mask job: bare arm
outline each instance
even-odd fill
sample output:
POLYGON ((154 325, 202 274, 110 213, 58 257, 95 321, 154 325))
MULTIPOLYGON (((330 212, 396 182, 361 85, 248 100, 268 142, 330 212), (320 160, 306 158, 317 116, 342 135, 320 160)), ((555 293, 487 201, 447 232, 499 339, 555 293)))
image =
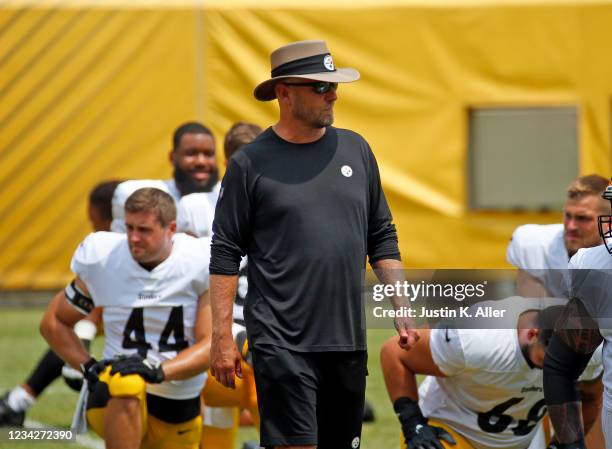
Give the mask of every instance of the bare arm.
POLYGON ((103 331, 103 327, 102 318, 103 308, 101 307, 97 307, 92 310, 92 312, 85 318, 83 319, 90 321, 96 325, 97 327, 97 332, 99 333, 103 331))
MULTIPOLYGON (((397 282, 404 282, 405 278, 401 261, 393 259, 383 259, 375 262, 372 265, 377 276, 381 283, 386 284, 394 284, 397 282)), ((416 325, 412 319, 408 317, 395 317, 394 324, 399 336, 397 342, 402 349, 408 350, 414 347, 419 338, 419 334, 416 330, 416 325)), ((391 300, 393 306, 396 311, 404 306, 408 306, 409 302, 407 298, 394 296, 391 300)))
POLYGON ((238 275, 214 275, 210 275, 210 285, 212 316, 211 370, 212 375, 223 385, 230 388, 235 388, 235 375, 242 377, 240 365, 241 357, 236 347, 231 331, 233 311, 233 303, 236 294, 238 275))
POLYGON ((406 351, 399 347, 398 342, 399 337, 393 337, 384 343, 380 353, 381 363, 384 379, 391 402, 395 402, 399 397, 408 397, 414 401, 418 401, 418 391, 417 387, 416 374, 422 374, 431 375, 439 377, 446 377, 435 363, 432 357, 430 345, 430 329, 419 329, 417 332, 419 337, 417 341, 410 351, 406 351))
POLYGON ((427 374, 441 377, 445 376, 434 362, 431 352, 429 329, 422 329, 418 331, 420 337, 410 351, 405 351, 396 344, 399 337, 393 337, 384 344, 381 350, 381 364, 386 385, 395 412, 400 422, 405 441, 402 447, 419 448, 427 448, 442 447, 442 440, 455 445, 454 439, 443 429, 429 424, 427 418, 423 416, 422 412, 418 404, 418 394, 416 378, 416 374, 427 374))
MULTIPOLYGON (((74 331, 73 326, 85 316, 68 303, 63 290, 56 294, 50 303, 40 325, 40 332, 53 350, 65 361, 75 368, 80 370, 80 365, 90 359, 90 355, 74 331)), ((77 276, 76 281, 77 286, 86 294, 89 294, 85 285, 77 276)))
POLYGON ((210 349, 212 328, 211 321, 211 309, 209 292, 207 291, 199 297, 195 329, 195 344, 178 353, 177 357, 170 360, 165 361, 162 365, 166 381, 185 379, 192 377, 205 371, 208 369, 210 360, 210 349))

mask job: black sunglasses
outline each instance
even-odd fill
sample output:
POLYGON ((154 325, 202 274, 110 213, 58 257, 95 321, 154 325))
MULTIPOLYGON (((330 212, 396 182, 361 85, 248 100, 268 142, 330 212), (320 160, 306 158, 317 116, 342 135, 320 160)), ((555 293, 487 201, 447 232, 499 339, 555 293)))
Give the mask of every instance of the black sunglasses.
POLYGON ((311 86, 316 94, 322 95, 327 93, 331 90, 337 91, 338 83, 318 81, 319 82, 297 83, 293 83, 285 82, 282 84, 293 86, 311 86))

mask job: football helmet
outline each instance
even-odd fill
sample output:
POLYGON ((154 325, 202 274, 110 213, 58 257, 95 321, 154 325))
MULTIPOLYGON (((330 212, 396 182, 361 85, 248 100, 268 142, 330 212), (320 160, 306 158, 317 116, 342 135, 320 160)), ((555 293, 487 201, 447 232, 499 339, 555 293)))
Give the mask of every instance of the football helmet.
MULTIPOLYGON (((598 221, 599 233, 608 252, 612 255, 612 213, 607 215, 598 215, 598 221)), ((612 211, 612 179, 602 194, 602 196, 605 200, 609 200, 611 204, 611 213, 612 211)))

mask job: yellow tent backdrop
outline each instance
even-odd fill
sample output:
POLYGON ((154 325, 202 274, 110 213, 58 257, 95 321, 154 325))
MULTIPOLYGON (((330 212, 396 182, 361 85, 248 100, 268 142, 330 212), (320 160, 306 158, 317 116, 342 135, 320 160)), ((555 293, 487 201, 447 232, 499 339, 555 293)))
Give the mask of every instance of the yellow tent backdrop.
MULTIPOLYGON (((547 223, 561 220, 560 213, 537 214, 470 211, 467 198, 468 112, 472 106, 572 105, 578 109, 579 173, 609 173, 611 65, 609 45, 612 40, 612 2, 564 1, 476 1, 472 0, 386 1, 285 0, 176 2, 168 1, 2 1, 0 7, 0 288, 5 289, 57 288, 70 279, 69 262, 72 252, 89 230, 85 212, 88 191, 99 181, 112 178, 169 178, 172 171, 167 157, 172 130, 185 120, 201 120, 213 129, 219 143, 232 122, 245 119, 267 127, 276 119, 276 104, 257 102, 252 96, 253 86, 269 76, 269 53, 274 48, 294 40, 323 39, 329 43, 336 65, 359 68, 363 79, 339 89, 335 125, 359 131, 373 146, 399 233, 404 263, 407 267, 506 268, 505 249, 513 228, 525 222, 547 223)), ((542 166, 542 178, 545 183, 547 167, 542 166)))

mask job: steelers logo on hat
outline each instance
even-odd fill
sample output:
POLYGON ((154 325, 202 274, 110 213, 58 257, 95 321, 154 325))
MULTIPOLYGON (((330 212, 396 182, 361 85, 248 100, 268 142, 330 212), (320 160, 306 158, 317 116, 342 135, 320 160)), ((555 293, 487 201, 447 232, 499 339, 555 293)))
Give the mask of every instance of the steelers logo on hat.
POLYGON ((323 64, 326 69, 330 71, 334 71, 335 69, 333 60, 331 55, 329 54, 324 57, 323 64))

